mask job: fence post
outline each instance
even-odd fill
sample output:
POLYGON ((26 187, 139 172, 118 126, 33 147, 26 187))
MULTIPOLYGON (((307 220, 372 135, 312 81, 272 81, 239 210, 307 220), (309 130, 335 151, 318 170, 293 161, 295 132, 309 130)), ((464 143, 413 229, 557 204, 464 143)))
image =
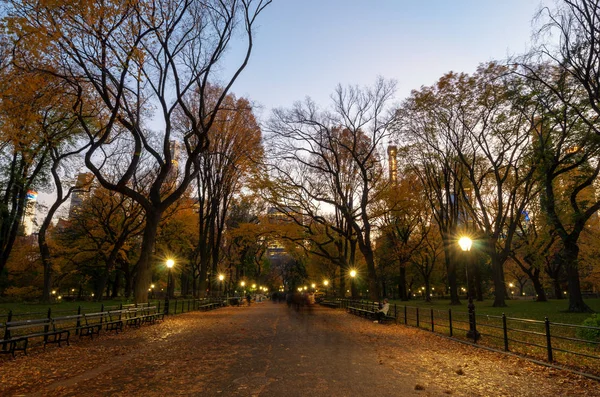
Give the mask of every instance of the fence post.
POLYGON ((508 334, 507 325, 507 321, 505 313, 502 313, 503 330, 504 340, 504 349, 505 351, 509 351, 508 334))
POLYGON ((553 355, 551 343, 550 324, 548 317, 545 317, 545 328, 546 332, 547 350, 548 360, 549 362, 553 362, 553 355))
POLYGON ((80 330, 81 322, 80 318, 81 312, 81 307, 79 304, 77 313, 78 315, 76 325, 76 335, 78 335, 80 330))
POLYGON ((434 332, 434 312, 433 308, 429 309, 431 310, 431 331, 434 332))
POLYGON ((476 329, 476 323, 475 306, 473 302, 472 297, 469 297, 468 311, 469 325, 469 330, 466 334, 467 338, 472 338, 474 342, 475 343, 476 343, 480 336, 479 332, 476 329))
POLYGON ((420 308, 416 307, 416 327, 419 328, 420 326, 419 313, 419 309, 420 308))
POLYGON ((408 324, 407 319, 407 307, 405 304, 404 309, 404 322, 406 326, 408 324))
POLYGON ((449 322, 449 336, 452 337, 453 335, 452 317, 452 313, 451 309, 448 310, 449 322))
POLYGON ((187 309, 189 313, 190 311, 190 301, 188 299, 187 309))

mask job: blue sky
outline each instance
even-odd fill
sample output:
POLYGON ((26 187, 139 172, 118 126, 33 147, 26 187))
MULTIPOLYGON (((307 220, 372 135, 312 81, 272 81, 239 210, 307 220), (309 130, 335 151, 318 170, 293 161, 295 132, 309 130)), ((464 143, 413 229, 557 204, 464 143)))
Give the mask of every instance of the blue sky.
MULTIPOLYGON (((277 107, 290 107, 294 101, 310 96, 318 103, 325 106, 329 104, 329 96, 337 84, 371 85, 378 75, 398 81, 397 99, 402 100, 413 89, 432 84, 447 71, 472 72, 480 62, 505 58, 509 55, 524 52, 531 41, 532 19, 542 3, 538 0, 293 0, 275 0, 261 16, 253 54, 249 65, 233 88, 235 95, 248 97, 262 106, 261 118, 268 117, 271 109, 277 107)), ((235 59, 233 51, 230 60, 235 59)))
MULTIPOLYGON (((274 0, 261 16, 250 63, 234 86, 232 91, 238 96, 244 96, 263 107, 256 112, 261 120, 268 118, 273 107, 290 107, 296 101, 309 96, 322 106, 329 106, 329 97, 337 84, 371 85, 379 75, 398 82, 397 101, 401 101, 413 89, 432 84, 448 71, 473 72, 480 62, 503 58, 526 50, 531 40, 532 18, 541 5, 541 0, 274 0)), ((233 49, 223 67, 223 78, 239 53, 233 49)), ((51 194, 41 192, 40 201, 48 204, 51 194)))

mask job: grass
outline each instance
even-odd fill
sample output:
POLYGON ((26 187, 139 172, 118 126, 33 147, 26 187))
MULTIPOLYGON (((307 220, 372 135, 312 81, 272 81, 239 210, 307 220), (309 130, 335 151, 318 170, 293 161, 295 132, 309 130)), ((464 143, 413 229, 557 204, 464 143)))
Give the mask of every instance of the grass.
MULTIPOLYGON (((568 307, 568 299, 563 300, 550 300, 547 302, 536 302, 532 300, 511 300, 507 301, 507 307, 500 308, 492 307, 493 300, 485 300, 482 302, 475 301, 475 309, 477 314, 501 316, 503 312, 508 317, 542 320, 547 316, 551 322, 557 323, 580 324, 592 314, 588 313, 569 313, 566 311, 568 307)), ((450 305, 448 300, 434 300, 430 303, 423 300, 412 300, 405 302, 397 300, 389 303, 396 303, 399 307, 404 305, 413 307, 426 308, 432 308, 436 310, 443 310, 452 309, 453 312, 467 312, 467 302, 463 299, 461 305, 450 305)), ((596 312, 600 312, 600 299, 586 299, 585 302, 596 312)))
MULTIPOLYGON (((590 317, 591 313, 567 313, 568 300, 551 300, 547 302, 537 302, 530 300, 515 300, 507 301, 507 308, 492 308, 492 299, 481 302, 475 302, 477 327, 482 337, 477 343, 500 350, 504 349, 503 321, 499 316, 506 313, 506 334, 509 351, 541 360, 547 360, 547 331, 543 321, 546 316, 550 321, 549 329, 554 362, 574 367, 589 373, 600 374, 600 341, 596 339, 582 340, 577 325, 581 325, 585 319, 590 317), (519 319, 539 320, 534 322, 519 319)), ((466 339, 469 323, 466 302, 459 306, 451 306, 447 300, 436 300, 432 302, 426 302, 422 300, 414 300, 406 302, 395 301, 397 308, 398 322, 428 330, 450 336, 450 324, 452 324, 452 336, 461 339, 466 339), (448 309, 452 309, 452 323, 451 323, 448 309), (403 306, 407 307, 406 313, 403 306)), ((587 299, 586 303, 596 312, 600 312, 600 299, 587 299)))

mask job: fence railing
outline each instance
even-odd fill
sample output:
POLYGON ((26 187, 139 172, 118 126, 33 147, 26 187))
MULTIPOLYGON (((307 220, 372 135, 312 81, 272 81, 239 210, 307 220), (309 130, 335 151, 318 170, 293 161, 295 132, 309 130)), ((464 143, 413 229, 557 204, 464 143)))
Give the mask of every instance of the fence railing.
MULTIPOLYGON (((600 328, 580 325, 552 322, 546 317, 544 321, 509 317, 504 314, 500 316, 473 313, 470 317, 468 312, 449 309, 445 310, 392 304, 389 311, 395 317, 397 323, 419 328, 460 340, 467 340, 488 347, 514 353, 535 359, 577 368, 584 371, 600 375, 600 328)), ((364 300, 355 301, 343 299, 339 305, 344 308, 354 303, 376 307, 378 303, 364 300)))
MULTIPOLYGON (((0 324, 13 321, 33 319, 80 314, 110 311, 113 310, 120 310, 129 307, 138 307, 155 306, 159 312, 165 310, 164 304, 164 300, 150 300, 146 303, 140 304, 133 304, 123 303, 116 305, 107 305, 100 303, 96 306, 89 306, 66 309, 59 309, 51 307, 43 311, 29 312, 14 312, 11 310, 5 314, 0 314, 0 324)), ((170 299, 169 304, 170 308, 169 312, 164 314, 178 314, 197 310, 203 304, 217 302, 224 302, 231 301, 232 297, 210 297, 206 298, 186 299, 170 299)))
MULTIPOLYGON (((211 298, 189 299, 170 299, 168 308, 161 300, 152 300, 142 304, 133 304, 123 303, 116 305, 106 305, 101 303, 97 306, 88 306, 84 307, 80 306, 70 309, 58 309, 50 307, 47 310, 34 312, 14 312, 11 310, 6 314, 0 315, 0 339, 7 340, 10 338, 8 323, 25 320, 54 319, 65 316, 73 316, 71 320, 63 322, 62 327, 67 328, 73 328, 77 334, 81 323, 81 316, 75 316, 93 313, 117 311, 133 308, 155 308, 157 313, 163 313, 167 315, 174 315, 199 310, 205 305, 210 304, 227 305, 229 300, 225 297, 209 297, 211 298)), ((5 351, 7 347, 6 343, 2 343, 0 349, 5 351)))

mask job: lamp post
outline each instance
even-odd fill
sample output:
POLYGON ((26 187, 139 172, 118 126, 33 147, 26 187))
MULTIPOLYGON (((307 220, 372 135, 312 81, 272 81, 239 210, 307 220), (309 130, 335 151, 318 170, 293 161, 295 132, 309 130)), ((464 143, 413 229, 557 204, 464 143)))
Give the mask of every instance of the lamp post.
POLYGON ((220 291, 222 294, 223 290, 223 284, 225 276, 222 274, 221 273, 218 277, 218 278, 220 282, 220 291))
POLYGON ((169 259, 166 261, 166 265, 168 269, 167 289, 165 299, 165 310, 164 312, 167 316, 169 313, 169 302, 171 291, 171 270, 175 264, 173 259, 169 259))
POLYGON ((328 280, 324 280, 323 283, 324 287, 325 285, 325 291, 327 297, 328 294, 328 288, 329 282, 328 280))
MULTIPOLYGON (((479 339, 480 335, 476 328, 475 307, 472 296, 470 288, 470 284, 468 274, 468 261, 466 261, 465 266, 467 285, 468 308, 469 326, 469 330, 466 335, 468 338, 472 338, 475 342, 479 339)), ((472 240, 468 237, 461 237, 458 242, 458 243, 463 252, 470 252, 472 245, 472 240)))
POLYGON ((356 295, 355 278, 357 274, 356 270, 352 269, 350 272, 351 280, 351 298, 354 299, 356 295))

